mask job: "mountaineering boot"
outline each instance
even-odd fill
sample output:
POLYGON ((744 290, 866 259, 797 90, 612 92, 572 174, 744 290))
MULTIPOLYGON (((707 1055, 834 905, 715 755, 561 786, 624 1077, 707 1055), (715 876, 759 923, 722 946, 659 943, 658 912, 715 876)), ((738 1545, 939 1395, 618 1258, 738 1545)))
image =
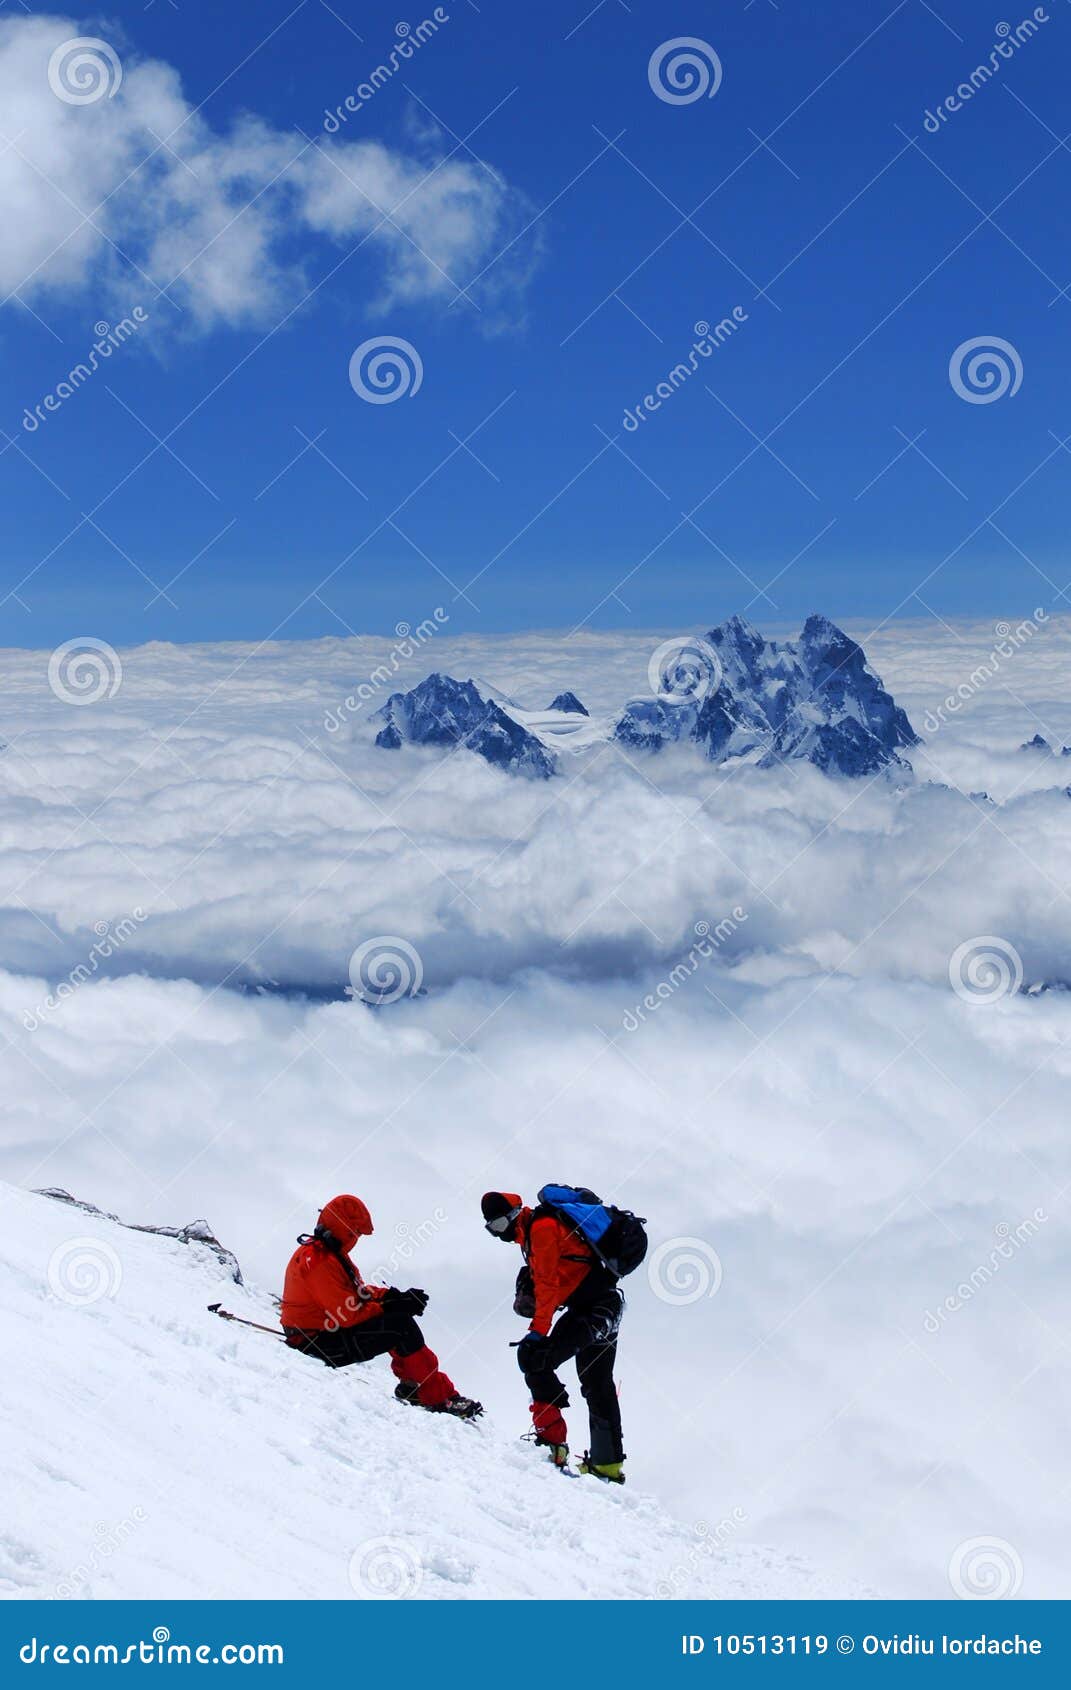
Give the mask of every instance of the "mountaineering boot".
POLYGON ((567 1443, 557 1443, 537 1437, 534 1440, 537 1446, 545 1449, 549 1460, 556 1468, 563 1469, 568 1465, 569 1457, 569 1449, 567 1443))
POLYGON ((435 1413, 445 1413, 464 1420, 474 1420, 483 1414, 483 1404, 455 1393, 441 1402, 420 1402, 419 1387, 414 1383, 402 1381, 396 1386, 394 1394, 398 1401, 435 1413))
POLYGON ((484 1413, 482 1404, 477 1401, 458 1394, 456 1394, 441 1404, 428 1405, 430 1412, 444 1413, 466 1421, 474 1421, 484 1413))
POLYGON ((622 1485, 626 1482, 624 1474, 622 1470, 624 1458, 620 1461, 610 1463, 596 1464, 591 1461, 589 1452, 586 1452, 578 1467, 578 1473, 595 1476, 606 1482, 622 1485))

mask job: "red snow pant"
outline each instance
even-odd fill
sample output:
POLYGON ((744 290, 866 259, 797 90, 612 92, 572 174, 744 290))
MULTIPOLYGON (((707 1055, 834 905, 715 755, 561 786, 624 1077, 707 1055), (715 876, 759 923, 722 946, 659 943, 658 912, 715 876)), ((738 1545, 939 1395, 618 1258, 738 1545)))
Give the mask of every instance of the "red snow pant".
POLYGON ((386 1353, 390 1353, 392 1373, 402 1382, 416 1387, 418 1403, 427 1408, 440 1407, 457 1394, 452 1381, 440 1370, 437 1357, 425 1343, 420 1327, 410 1314, 384 1314, 366 1319, 352 1327, 320 1332, 288 1331, 288 1343, 334 1368, 367 1361, 386 1353))

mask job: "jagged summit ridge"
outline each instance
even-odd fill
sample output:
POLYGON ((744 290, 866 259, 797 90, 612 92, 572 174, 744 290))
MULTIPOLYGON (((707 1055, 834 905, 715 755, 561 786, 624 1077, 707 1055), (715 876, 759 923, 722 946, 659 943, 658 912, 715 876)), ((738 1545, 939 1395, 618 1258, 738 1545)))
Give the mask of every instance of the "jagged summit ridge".
POLYGON ((692 740, 713 763, 746 756, 763 767, 784 759, 805 760, 829 773, 862 777, 899 761, 899 750, 920 742, 907 717, 868 664, 862 648, 825 616, 811 615, 796 641, 768 641, 745 619, 735 616, 705 635, 708 672, 705 681, 683 697, 631 700, 615 729, 614 738, 627 745, 655 751, 671 741, 692 740))
POLYGON ((629 701, 618 716, 594 722, 574 691, 561 692, 543 713, 525 710, 501 693, 489 698, 473 679, 462 681, 441 673, 430 674, 409 692, 393 694, 375 717, 377 746, 394 751, 407 744, 468 748, 498 768, 542 779, 557 773, 560 749, 581 750, 608 739, 635 750, 656 751, 670 743, 691 742, 713 763, 741 757, 765 768, 785 759, 804 760, 833 775, 859 777, 901 764, 900 749, 920 743, 912 725, 870 666, 861 647, 824 615, 811 615, 794 641, 769 640, 738 615, 698 638, 666 642, 653 657, 652 693, 629 701))
POLYGON ((394 693, 372 720, 383 723, 374 742, 381 748, 395 750, 405 743, 467 748, 494 765, 542 779, 554 774, 555 760, 540 741, 494 701, 483 698, 473 680, 462 681, 433 672, 408 693, 394 693))

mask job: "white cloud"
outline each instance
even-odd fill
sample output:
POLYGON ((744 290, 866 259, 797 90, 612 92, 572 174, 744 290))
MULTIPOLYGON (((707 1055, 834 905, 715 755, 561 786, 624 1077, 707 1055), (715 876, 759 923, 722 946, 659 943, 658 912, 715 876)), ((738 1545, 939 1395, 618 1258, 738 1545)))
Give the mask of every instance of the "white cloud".
MULTIPOLYGON (((381 144, 280 131, 252 115, 239 118, 224 132, 188 103, 174 67, 122 51, 123 78, 114 96, 76 105, 59 98, 48 78, 50 57, 60 44, 83 33, 73 19, 28 17, 0 21, 0 106, 4 141, 0 139, 0 208, 6 233, 0 256, 0 290, 29 300, 41 294, 92 290, 127 309, 165 287, 196 329, 238 324, 272 325, 342 253, 364 240, 374 256, 374 279, 368 288, 372 308, 427 299, 450 300, 510 242, 524 202, 492 169, 434 149, 407 156, 381 144), (325 262, 312 274, 307 254, 314 235, 329 241, 325 262)), ((513 263, 498 277, 502 287, 517 288, 524 268, 513 263)), ((492 277, 472 295, 477 302, 495 295, 492 277)))
MULTIPOLYGON (((246 978, 341 987, 351 949, 371 935, 396 933, 419 947, 430 988, 472 971, 502 979, 529 965, 597 978, 673 961, 699 918, 715 922, 740 904, 749 916, 724 956, 778 959, 778 967, 943 981, 952 951, 977 934, 999 934, 1019 948, 1028 982, 1071 975, 1071 910, 1061 894, 1071 816, 1071 760, 1021 755, 1015 748, 1035 730, 1071 742, 1071 707, 1064 682, 1071 624, 1054 621, 969 708, 914 754, 921 773, 957 786, 830 782, 805 764, 770 773, 709 767, 689 746, 652 759, 606 747, 562 762, 562 776, 546 784, 510 780, 467 753, 451 760, 412 748, 389 754, 372 746, 374 698, 346 735, 324 731, 324 717, 385 659, 388 643, 370 639, 272 647, 148 647, 123 654, 123 684, 115 699, 75 711, 51 696, 43 655, 11 654, 0 733, 13 744, 0 760, 0 801, 11 818, 8 911, 0 920, 23 968, 60 974, 85 951, 87 925, 141 907, 148 913, 122 962, 215 979, 238 967, 246 978), (979 809, 966 794, 984 787, 1004 803, 979 809)), ((541 706, 566 685, 602 714, 643 686, 655 636, 593 635, 571 646, 552 636, 459 641, 440 633, 397 677, 409 686, 430 668, 488 677, 527 705, 541 706)), ((874 660, 918 720, 975 661, 949 640, 940 663, 916 659, 907 633, 874 660)))
MULTIPOLYGON (((274 1288, 293 1237, 331 1187, 359 1187, 391 1231, 444 1207, 449 1219, 418 1260, 444 1338, 503 1429, 524 1426, 524 1400, 505 1345, 517 1333, 501 1303, 513 1266, 481 1230, 475 1202, 484 1187, 582 1179, 649 1216, 652 1239, 707 1239, 725 1268, 718 1296, 673 1308, 633 1280, 620 1364, 631 1476, 691 1518, 746 1511, 748 1536, 895 1595, 943 1596, 955 1547, 983 1531, 1009 1540, 1025 1563, 1024 1596, 1065 1590, 1068 1556, 1058 1495, 1067 1484, 1065 1317, 1071 998, 1062 992, 969 1006, 948 985, 948 957, 967 937, 995 933, 1020 948, 1028 978, 1071 974, 1066 868, 1071 818, 1061 763, 1015 751, 1035 731, 1071 743, 1071 621, 1056 620, 916 756, 929 773, 991 790, 1003 803, 981 812, 959 791, 831 782, 813 771, 712 770, 688 750, 644 762, 597 751, 548 784, 510 780, 472 757, 373 750, 364 716, 346 741, 321 723, 390 650, 379 640, 130 650, 114 700, 66 708, 47 689, 47 653, 5 653, 0 694, 0 947, 7 1131, 0 1176, 21 1184, 60 1184, 133 1218, 174 1223, 204 1212, 258 1280, 274 1288), (83 983, 28 1030, 26 1018, 93 942, 95 924, 138 907, 148 912, 115 960, 216 981, 237 964, 282 980, 345 984, 350 951, 374 934, 397 934, 419 949, 427 993, 377 1013, 360 1003, 251 999, 184 981, 136 978, 83 983), (703 917, 714 923, 739 903, 749 919, 669 995, 657 993, 703 917), (1041 1208, 1048 1219, 994 1274, 977 1275, 1003 1236, 1041 1208), (978 1288, 932 1332, 925 1317, 974 1276, 978 1288), (649 993, 660 1006, 633 1032, 624 1016, 649 993)), ((437 633, 398 681, 410 685, 431 667, 490 679, 533 707, 569 686, 597 713, 643 687, 654 634, 460 638, 437 633)), ((903 627, 867 644, 874 665, 917 720, 972 669, 992 630, 903 627)))

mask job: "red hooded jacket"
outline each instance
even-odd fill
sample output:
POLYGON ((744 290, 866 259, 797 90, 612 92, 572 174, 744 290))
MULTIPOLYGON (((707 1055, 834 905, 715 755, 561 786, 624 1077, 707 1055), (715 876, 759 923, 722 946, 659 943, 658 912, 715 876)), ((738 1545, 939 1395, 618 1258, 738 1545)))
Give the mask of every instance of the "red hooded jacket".
POLYGON ((284 1327, 313 1332, 352 1327, 383 1313, 382 1298, 386 1288, 365 1284, 348 1254, 359 1237, 371 1235, 374 1229, 369 1212, 362 1199, 350 1194, 333 1198, 321 1211, 318 1222, 338 1239, 353 1279, 340 1257, 315 1238, 298 1245, 286 1268, 280 1318, 284 1327))
MULTIPOLYGON (((555 1215, 545 1214, 533 1219, 533 1209, 524 1205, 517 1220, 516 1239, 531 1270, 536 1308, 530 1329, 542 1335, 548 1334, 558 1310, 579 1287, 597 1261, 597 1257, 580 1235, 555 1215)), ((522 1202, 518 1194, 502 1193, 515 1206, 522 1202)))

